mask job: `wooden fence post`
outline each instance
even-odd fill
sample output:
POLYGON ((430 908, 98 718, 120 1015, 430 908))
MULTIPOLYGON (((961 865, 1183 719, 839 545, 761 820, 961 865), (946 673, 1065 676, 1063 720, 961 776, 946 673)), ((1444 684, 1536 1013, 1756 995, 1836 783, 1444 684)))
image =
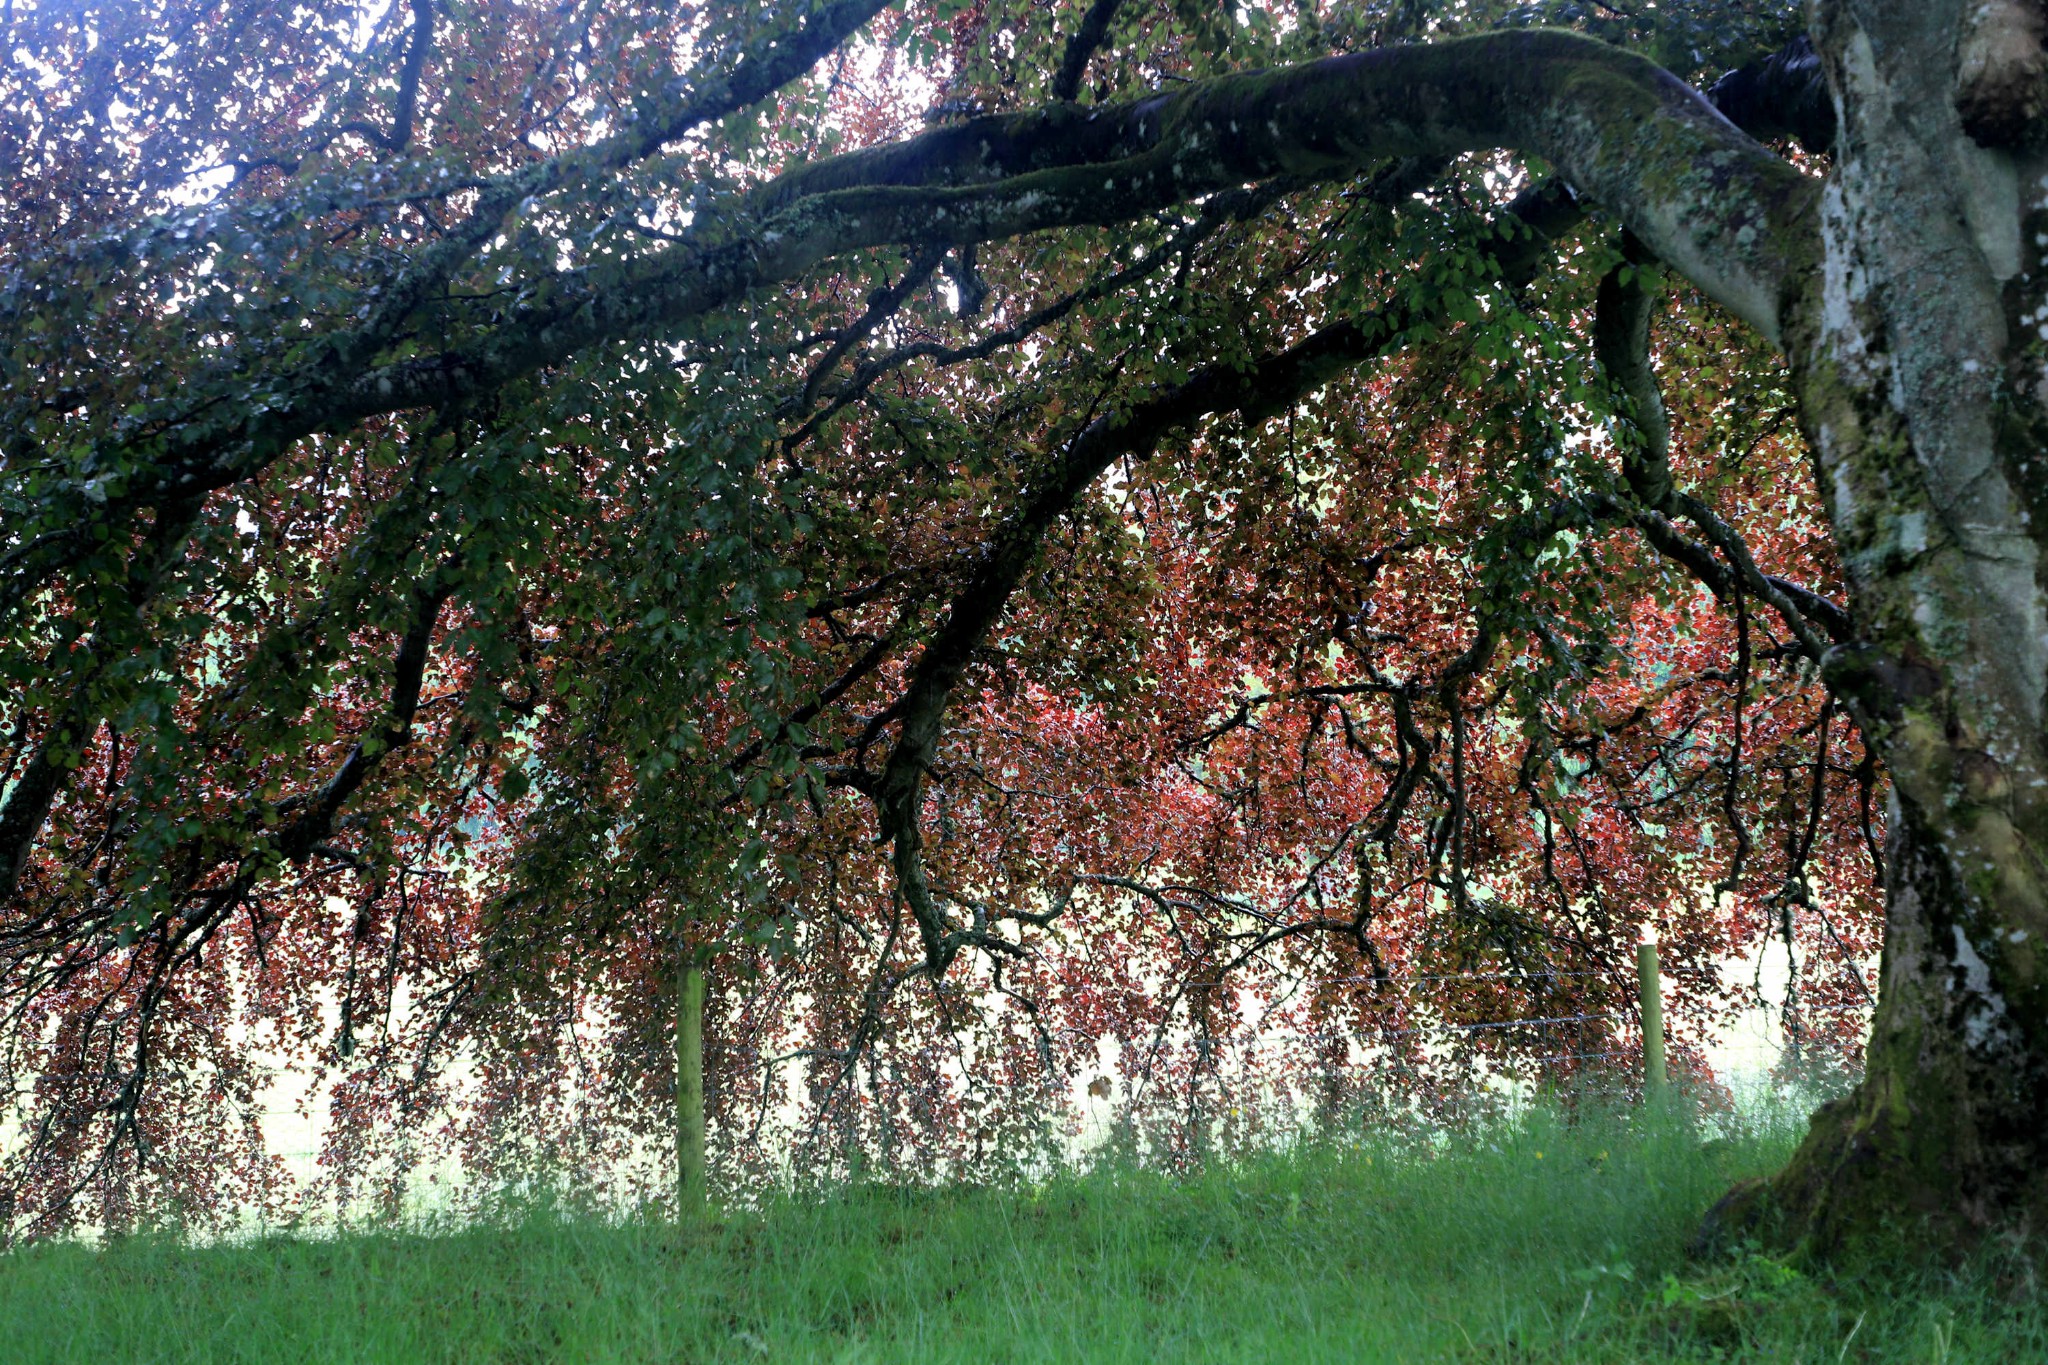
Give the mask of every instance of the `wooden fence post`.
POLYGON ((1655 943, 1645 942, 1638 945, 1637 967, 1640 1014, 1643 1032, 1644 1098, 1653 1102, 1662 1101, 1667 1089, 1667 1076, 1658 948, 1655 943))
POLYGON ((682 1219, 699 1216, 707 1206, 706 1129, 703 1041, 705 978, 702 960, 694 953, 685 953, 679 973, 676 1007, 676 1076, 675 1113, 678 1211, 682 1219))

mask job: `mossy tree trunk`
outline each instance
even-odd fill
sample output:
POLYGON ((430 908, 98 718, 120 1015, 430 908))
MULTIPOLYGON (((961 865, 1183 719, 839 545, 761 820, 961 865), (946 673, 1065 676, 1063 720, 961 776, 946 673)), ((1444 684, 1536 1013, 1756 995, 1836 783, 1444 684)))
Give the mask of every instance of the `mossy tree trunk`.
POLYGON ((2048 106, 2040 11, 2020 2, 1827 0, 1814 6, 1814 34, 1841 117, 1834 164, 1822 200, 1823 267, 1788 309, 1786 339, 1809 439, 1866 644, 1829 651, 1826 674, 1861 722, 1893 778, 1885 874, 1887 917, 1881 994, 1861 1085, 1821 1111, 1793 1162, 1768 1184, 1736 1194, 1722 1221, 1774 1209, 1784 1227, 1827 1249, 1891 1223, 1931 1216, 1964 1241, 1995 1226, 2048 1226, 2048 1002, 2041 951, 2048 926, 2048 758, 2042 725, 2048 681, 2048 609, 2042 543, 2048 524, 2048 176, 2042 113, 2048 106))

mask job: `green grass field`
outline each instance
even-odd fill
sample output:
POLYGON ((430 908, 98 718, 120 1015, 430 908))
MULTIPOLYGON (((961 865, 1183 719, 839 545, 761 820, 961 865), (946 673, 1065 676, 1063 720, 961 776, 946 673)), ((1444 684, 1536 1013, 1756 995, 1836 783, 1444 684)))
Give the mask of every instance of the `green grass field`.
POLYGON ((1848 1280, 1752 1253, 1709 1266, 1686 1263, 1682 1250, 1702 1211, 1736 1178, 1770 1168, 1794 1140, 1794 1121, 1768 1121, 1710 1144, 1684 1122, 1541 1113, 1431 1147, 1388 1138, 1362 1147, 1320 1146, 1176 1180, 1136 1170, 1096 1170, 1024 1190, 860 1186, 821 1200, 789 1200, 684 1231, 656 1220, 608 1222, 537 1209, 442 1235, 419 1229, 193 1248, 167 1236, 33 1248, 0 1259, 0 1361, 185 1362, 920 1361, 1989 1361, 2012 1365, 2048 1360, 2048 1322, 2027 1275, 2007 1270, 1848 1280))

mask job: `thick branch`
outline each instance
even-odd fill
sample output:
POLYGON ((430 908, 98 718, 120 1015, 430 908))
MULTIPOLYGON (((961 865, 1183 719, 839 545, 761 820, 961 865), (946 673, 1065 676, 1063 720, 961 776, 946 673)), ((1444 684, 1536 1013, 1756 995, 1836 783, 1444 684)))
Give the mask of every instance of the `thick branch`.
POLYGON ((1651 356, 1650 325, 1658 296, 1650 260, 1640 241, 1625 236, 1627 262, 1606 274, 1598 288, 1594 333, 1596 357, 1615 392, 1624 426, 1618 433, 1625 483, 1646 512, 1635 517, 1639 528, 1658 551, 1688 569, 1722 599, 1741 586, 1763 597, 1778 613, 1812 659, 1819 663, 1826 647, 1813 630, 1815 623, 1837 644, 1852 637, 1852 625, 1844 609, 1800 585, 1760 571, 1740 535, 1703 502, 1677 488, 1670 466, 1670 426, 1651 356), (1727 567, 1708 550, 1680 534, 1667 518, 1680 514, 1695 522, 1727 557, 1727 567))
POLYGON ((1534 30, 1344 56, 1275 71, 1229 75, 1129 104, 1089 110, 1070 105, 971 121, 790 172, 753 197, 744 216, 760 226, 723 245, 690 246, 537 279, 483 336, 438 355, 367 368, 380 337, 337 336, 320 363, 269 384, 271 405, 232 405, 166 434, 146 470, 111 500, 116 507, 150 503, 175 491, 216 488, 250 476, 303 436, 491 387, 612 338, 658 336, 761 285, 795 277, 839 253, 894 243, 990 240, 1057 226, 1113 224, 1222 189, 1275 176, 1336 179, 1391 158, 1509 147, 1546 158, 1580 191, 1615 211, 1655 254, 1775 342, 1784 299, 1806 282, 1813 253, 1816 186, 1732 127, 1689 87, 1645 60, 1573 34, 1534 30))
POLYGON ((1817 55, 1809 38, 1802 35, 1781 50, 1724 75, 1707 90, 1707 97, 1730 119, 1759 140, 1795 136, 1807 151, 1818 154, 1829 151, 1836 135, 1836 111, 1817 55))
POLYGON ((384 725, 353 746, 341 765, 279 837, 279 848, 289 860, 303 861, 317 843, 328 835, 343 804, 391 751, 408 743, 418 707, 432 639, 442 608, 454 589, 452 581, 431 588, 423 587, 413 592, 414 615, 394 657, 392 693, 384 725))
POLYGON ((393 129, 382 141, 389 151, 402 151, 410 143, 415 124, 419 85, 426 58, 433 40, 435 0, 412 0, 413 24, 401 74, 400 94, 394 111, 393 129))
POLYGON ((411 7, 413 18, 400 74, 400 87, 389 132, 361 120, 342 124, 336 132, 358 132, 388 152, 402 152, 411 141, 416 117, 418 90, 426 59, 433 40, 435 0, 412 0, 411 7))
POLYGON ((1594 334, 1596 358, 1609 379, 1629 427, 1619 434, 1624 476, 1631 492, 1647 507, 1663 512, 1675 488, 1669 464, 1670 427, 1650 353, 1650 324, 1658 293, 1649 276, 1649 267, 1639 250, 1629 252, 1630 260, 1607 274, 1601 281, 1597 295, 1594 334))
POLYGON ((1106 38, 1109 25, 1121 0, 1093 0, 1080 25, 1070 39, 1063 54, 1061 65, 1052 82, 1050 93, 1055 100, 1072 101, 1077 98, 1089 61, 1106 38))
POLYGON ((1027 114, 984 117, 791 172, 767 188, 765 203, 780 206, 835 192, 866 190, 857 202, 888 215, 906 201, 884 190, 926 190, 911 201, 938 212, 945 229, 998 235, 1069 223, 1110 223, 1224 186, 1286 173, 1330 180, 1394 156, 1442 156, 1504 147, 1543 156, 1579 191, 1614 211, 1663 259, 1775 341, 1783 291, 1801 282, 1816 249, 1811 222, 1817 187, 1734 128, 1694 90, 1642 58, 1574 34, 1537 29, 1340 56, 1275 71, 1234 74, 1126 104, 1088 110, 1060 104, 1027 114), (1003 181, 1009 193, 992 202, 974 187, 1003 181), (956 187, 950 195, 929 196, 941 184, 956 187))

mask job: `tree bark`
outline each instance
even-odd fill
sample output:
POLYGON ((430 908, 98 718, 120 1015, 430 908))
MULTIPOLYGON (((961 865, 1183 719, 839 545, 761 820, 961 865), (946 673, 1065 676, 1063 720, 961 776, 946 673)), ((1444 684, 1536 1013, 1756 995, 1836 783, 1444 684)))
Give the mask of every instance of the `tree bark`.
POLYGON ((2042 725, 2048 681, 2048 614, 2041 537, 2048 528, 2048 289, 2048 184, 2040 119, 2043 68, 2038 14, 2022 4, 1829 0, 1815 6, 1815 41, 1841 116, 1836 158, 1822 200, 1823 267, 1787 321, 1787 344, 1816 468, 1866 644, 1831 649, 1825 672, 1864 728, 1893 779, 1886 871, 1887 921, 1880 999, 1860 1086, 1822 1109, 1793 1161, 1773 1180, 1735 1191, 1709 1221, 1709 1235, 1771 1224, 1825 1252, 1868 1241, 1888 1225, 1933 1220, 1950 1248, 2012 1227, 2038 1235, 2048 1211, 2048 993, 2041 948, 2048 924, 2048 751, 2042 725))

